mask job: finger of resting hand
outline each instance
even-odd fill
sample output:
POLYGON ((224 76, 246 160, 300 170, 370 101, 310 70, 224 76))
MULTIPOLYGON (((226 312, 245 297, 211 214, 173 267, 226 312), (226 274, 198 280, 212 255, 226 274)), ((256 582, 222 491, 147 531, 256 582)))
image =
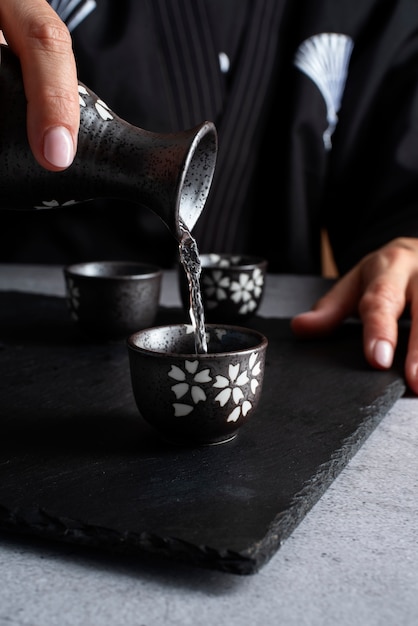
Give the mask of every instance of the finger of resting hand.
POLYGON ((409 275, 408 271, 400 272, 394 269, 389 269, 366 285, 365 290, 359 302, 359 314, 363 324, 363 338, 365 358, 374 367, 385 369, 391 366, 398 338, 398 321, 405 307, 409 275))
MULTIPOLYGON (((385 369, 391 366, 398 339, 398 321, 404 310, 407 302, 413 303, 418 287, 418 247, 415 239, 403 237, 395 239, 376 252, 370 255, 363 262, 363 279, 365 287, 364 292, 359 304, 359 311, 364 327, 364 352, 367 360, 372 366, 385 369)), ((409 376, 412 371, 412 356, 409 367, 409 376)))
POLYGON ((13 0, 1 0, 0 17, 0 24, 9 45, 20 58, 28 107, 27 112, 27 126, 29 143, 34 154, 40 164, 49 169, 59 170, 65 168, 52 162, 45 157, 47 131, 61 129, 54 137, 63 139, 69 165, 74 155, 77 143, 80 114, 77 84, 77 75, 70 34, 67 28, 51 7, 43 0, 27 0, 20 2, 13 0))
POLYGON ((405 362, 405 375, 407 383, 411 389, 416 394, 418 394, 418 277, 411 281, 414 283, 411 290, 413 295, 412 294, 410 305, 411 318, 407 354, 405 362))
POLYGON ((291 324, 292 331, 300 337, 306 337, 330 334, 349 316, 356 312, 358 300, 360 296, 360 274, 358 268, 354 268, 342 278, 335 283, 328 292, 315 303, 312 310, 299 314, 292 319, 291 324))

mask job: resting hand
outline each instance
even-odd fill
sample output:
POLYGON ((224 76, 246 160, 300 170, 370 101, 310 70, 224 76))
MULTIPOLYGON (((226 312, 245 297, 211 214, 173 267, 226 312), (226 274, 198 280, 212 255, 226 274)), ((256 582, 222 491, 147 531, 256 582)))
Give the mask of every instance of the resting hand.
POLYGON ((27 129, 29 144, 36 159, 45 168, 54 171, 63 170, 71 164, 76 151, 80 116, 76 69, 70 33, 65 25, 45 0, 0 0, 0 27, 7 43, 19 58, 21 63, 27 102, 27 129))
POLYGON ((369 364, 378 369, 387 369, 391 367, 398 337, 398 321, 406 305, 410 304, 411 326, 405 368, 406 381, 412 391, 418 395, 418 239, 408 238, 397 238, 378 250, 368 255, 334 285, 315 305, 312 311, 300 314, 292 320, 292 329, 298 337, 311 337, 329 334, 348 317, 358 314, 363 324, 363 336, 364 354, 369 364))

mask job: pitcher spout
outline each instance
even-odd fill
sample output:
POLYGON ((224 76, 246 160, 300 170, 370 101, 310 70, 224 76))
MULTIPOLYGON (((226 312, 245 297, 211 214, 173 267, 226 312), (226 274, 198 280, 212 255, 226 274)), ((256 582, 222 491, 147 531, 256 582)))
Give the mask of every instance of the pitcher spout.
POLYGON ((175 223, 168 226, 176 233, 176 239, 181 240, 184 227, 191 232, 203 210, 209 193, 215 169, 217 152, 217 135, 215 126, 212 122, 206 121, 197 128, 186 157, 185 167, 181 170, 178 192, 178 199, 174 213, 175 223))

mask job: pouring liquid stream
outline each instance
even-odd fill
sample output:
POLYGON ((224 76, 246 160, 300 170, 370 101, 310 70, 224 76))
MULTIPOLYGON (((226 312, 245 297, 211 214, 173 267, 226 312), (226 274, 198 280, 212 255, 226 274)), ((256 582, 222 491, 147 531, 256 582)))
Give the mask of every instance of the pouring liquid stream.
POLYGON ((201 266, 198 248, 196 242, 184 224, 180 224, 180 228, 182 235, 179 241, 179 252, 180 260, 185 271, 189 287, 190 299, 190 306, 189 313, 195 337, 195 347, 196 353, 207 353, 207 345, 204 315, 204 309, 202 300, 199 280, 201 271, 201 266))

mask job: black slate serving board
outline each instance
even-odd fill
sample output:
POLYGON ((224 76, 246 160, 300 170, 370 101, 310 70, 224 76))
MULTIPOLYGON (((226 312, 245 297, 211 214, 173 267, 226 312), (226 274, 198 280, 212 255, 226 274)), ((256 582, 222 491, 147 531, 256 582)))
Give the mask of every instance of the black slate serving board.
MULTIPOLYGON (((3 291, 0 295, 0 530, 16 531, 105 549, 167 557, 203 567, 239 574, 254 574, 271 558, 406 388, 402 375, 402 346, 395 367, 387 373, 371 370, 362 357, 360 324, 348 322, 333 338, 303 342, 292 337, 287 319, 255 319, 251 325, 264 332, 269 339, 263 395, 256 415, 241 430, 237 438, 227 444, 197 448, 174 447, 160 441, 139 416, 131 391, 127 350, 124 342, 91 343, 80 336, 70 320, 64 298, 3 291)), ((187 320, 178 309, 161 309, 157 322, 187 320)))

